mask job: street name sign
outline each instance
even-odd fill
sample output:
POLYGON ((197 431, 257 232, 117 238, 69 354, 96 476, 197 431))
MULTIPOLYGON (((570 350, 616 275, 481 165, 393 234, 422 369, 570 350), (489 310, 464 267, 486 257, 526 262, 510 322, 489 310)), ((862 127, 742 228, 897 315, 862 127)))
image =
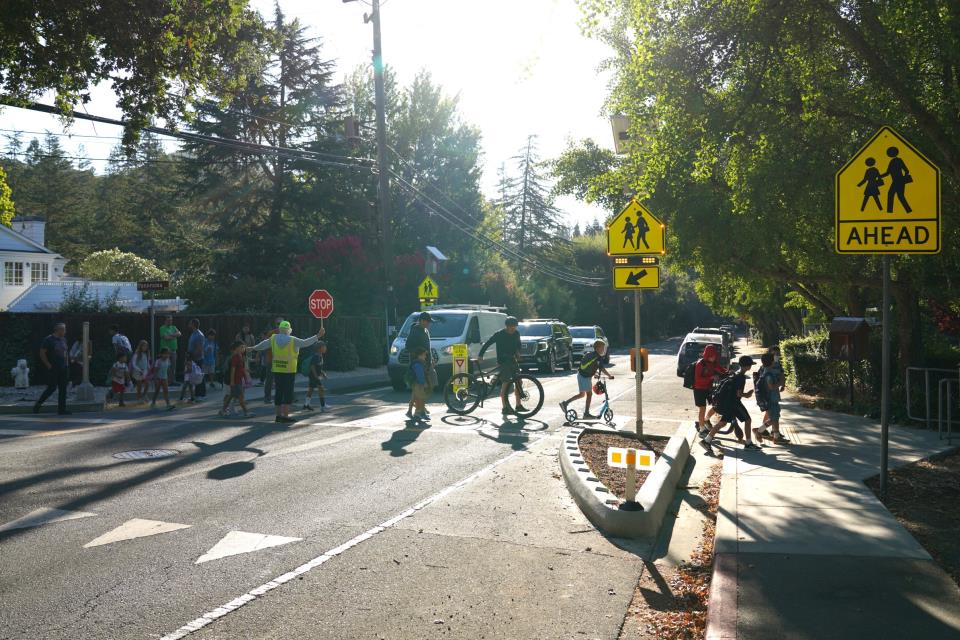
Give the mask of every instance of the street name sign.
POLYGON ((314 317, 322 320, 327 318, 333 313, 334 307, 334 298, 325 290, 314 290, 308 300, 308 306, 309 310, 314 317))
POLYGON ((941 249, 941 209, 940 170, 909 142, 889 127, 882 127, 835 175, 835 249, 840 254, 915 254, 938 253, 941 249))
POLYGON ((617 256, 651 254, 665 255, 665 224, 657 218, 636 199, 632 199, 628 205, 607 225, 607 252, 609 256, 617 256))
POLYGON ((169 281, 163 280, 155 280, 151 281, 137 281, 137 291, 152 291, 165 290, 169 288, 169 281))
POLYGON ((615 266, 613 269, 613 285, 615 289, 626 290, 633 290, 656 289, 660 287, 660 266, 635 266, 621 267, 615 266))

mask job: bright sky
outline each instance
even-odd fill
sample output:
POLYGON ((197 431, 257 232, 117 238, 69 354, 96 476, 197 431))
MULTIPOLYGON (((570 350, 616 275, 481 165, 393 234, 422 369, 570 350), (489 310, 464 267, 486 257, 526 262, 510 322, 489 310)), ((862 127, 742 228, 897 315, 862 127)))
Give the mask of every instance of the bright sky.
MULTIPOLYGON (((528 134, 536 134, 542 158, 558 156, 569 140, 591 137, 603 146, 613 147, 609 123, 601 111, 610 75, 598 69, 610 52, 605 46, 581 35, 578 24, 580 14, 574 0, 385 0, 382 11, 384 58, 406 85, 420 69, 428 69, 449 94, 458 94, 464 119, 480 128, 483 136, 484 162, 483 190, 494 197, 497 168, 525 145, 528 134)), ((336 60, 341 77, 370 60, 373 29, 362 20, 370 5, 364 0, 345 4, 338 0, 280 0, 280 6, 288 17, 297 17, 323 40, 326 57, 336 60)), ((70 131, 78 136, 62 142, 74 154, 81 143, 86 155, 105 158, 116 141, 78 137, 91 134, 119 135, 115 128, 77 121, 70 131)), ((0 110, 0 129, 62 132, 62 127, 56 118, 15 109, 0 110)), ((605 215, 604 211, 564 197, 557 203, 570 222, 584 224, 605 215)), ((118 115, 111 92, 98 89, 87 111, 108 116, 118 115)), ((274 0, 252 0, 253 5, 267 16, 272 16, 274 0)))

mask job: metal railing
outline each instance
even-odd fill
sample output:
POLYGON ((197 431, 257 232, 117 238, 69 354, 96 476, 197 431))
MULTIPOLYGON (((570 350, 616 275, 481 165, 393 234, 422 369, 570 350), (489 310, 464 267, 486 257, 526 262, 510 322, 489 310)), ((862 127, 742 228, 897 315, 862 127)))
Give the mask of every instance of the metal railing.
POLYGON ((950 445, 954 437, 953 423, 958 422, 953 420, 953 388, 956 384, 960 392, 960 380, 946 378, 941 380, 939 386, 937 423, 938 435, 941 440, 944 438, 944 431, 946 431, 946 439, 950 445))
POLYGON ((949 441, 954 437, 953 424, 960 424, 960 419, 953 420, 953 386, 960 383, 960 371, 952 369, 915 367, 906 367, 906 396, 907 414, 910 419, 926 423, 926 428, 931 429, 933 421, 936 420, 939 438, 943 439, 945 430, 949 441), (913 398, 911 394, 913 387, 911 376, 922 375, 923 379, 923 397, 924 415, 913 415, 913 398), (940 378, 937 381, 936 416, 934 416, 932 404, 934 400, 932 393, 932 377, 940 378))

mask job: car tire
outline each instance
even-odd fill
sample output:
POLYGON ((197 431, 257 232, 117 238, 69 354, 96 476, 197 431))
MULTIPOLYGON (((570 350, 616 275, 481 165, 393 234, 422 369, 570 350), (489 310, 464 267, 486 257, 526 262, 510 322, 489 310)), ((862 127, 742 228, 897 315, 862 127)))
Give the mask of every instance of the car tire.
POLYGON ((547 362, 539 368, 540 373, 547 374, 552 374, 556 372, 556 359, 554 351, 550 350, 548 354, 547 362))

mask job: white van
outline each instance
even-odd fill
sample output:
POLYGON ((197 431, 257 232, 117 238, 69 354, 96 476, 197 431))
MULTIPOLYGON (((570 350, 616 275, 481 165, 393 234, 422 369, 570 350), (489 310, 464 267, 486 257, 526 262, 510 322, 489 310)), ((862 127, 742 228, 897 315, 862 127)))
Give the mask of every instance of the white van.
MULTIPOLYGON (((503 328, 506 317, 505 308, 482 305, 451 305, 436 305, 428 310, 433 320, 430 328, 432 356, 437 363, 436 370, 441 385, 450 377, 453 369, 453 344, 468 344, 470 359, 477 358, 481 347, 495 332, 503 328)), ((417 320, 421 312, 411 313, 403 324, 389 351, 388 371, 394 390, 405 390, 403 378, 410 362, 410 353, 404 348, 412 326, 417 320)), ((483 365, 484 369, 495 367, 496 357, 496 346, 492 345, 484 355, 483 365)))

